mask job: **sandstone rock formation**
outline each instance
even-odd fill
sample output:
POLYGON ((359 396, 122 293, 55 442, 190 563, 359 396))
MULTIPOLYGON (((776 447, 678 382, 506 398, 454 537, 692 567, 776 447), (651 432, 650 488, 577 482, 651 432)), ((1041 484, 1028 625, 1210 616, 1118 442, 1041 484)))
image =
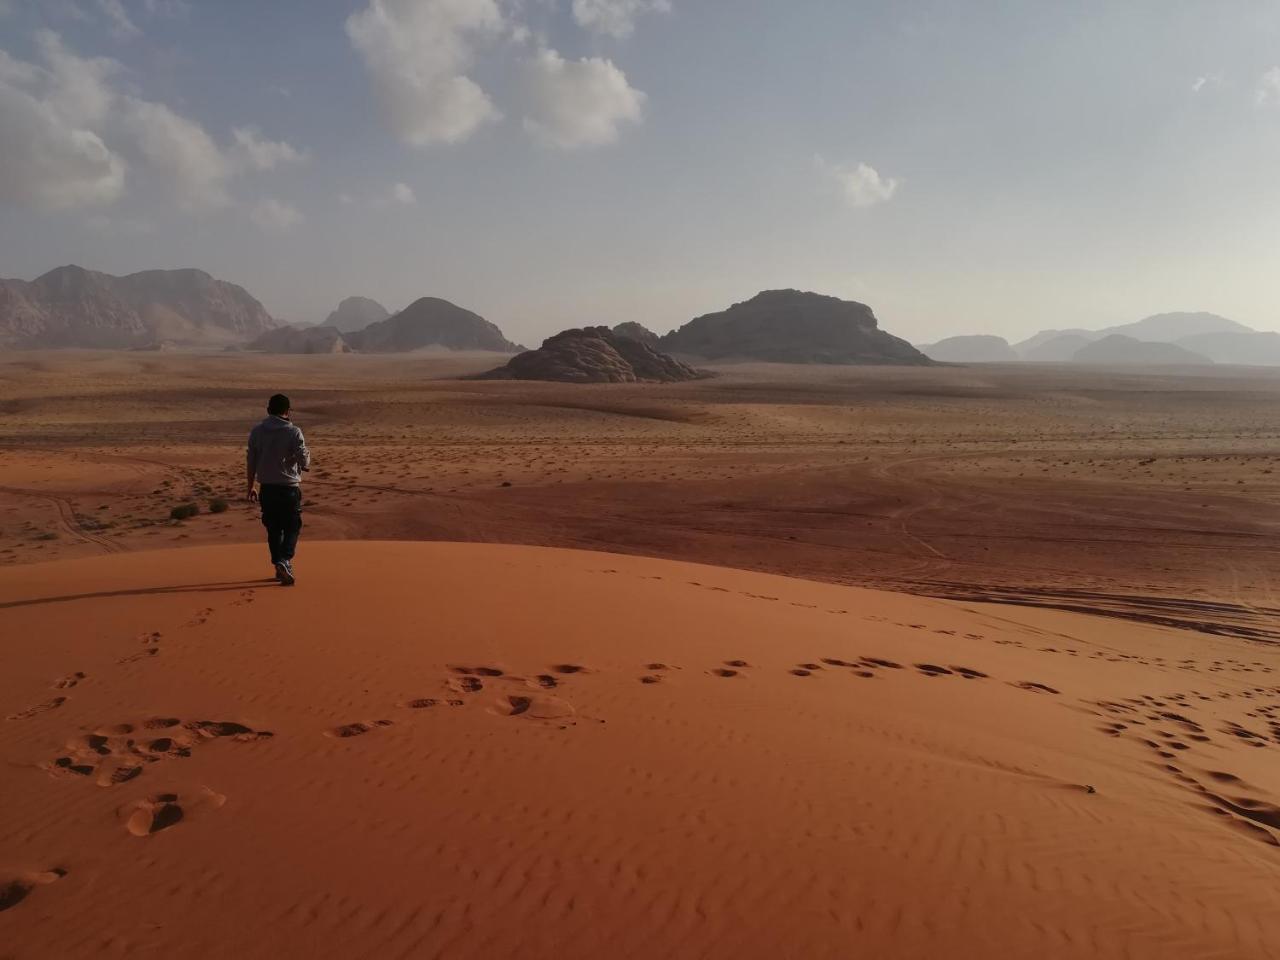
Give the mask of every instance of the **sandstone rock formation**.
POLYGON ((797 290, 774 290, 761 293, 722 312, 701 316, 659 339, 659 346, 669 353, 725 360, 741 359, 793 363, 872 364, 930 364, 931 360, 904 340, 880 330, 872 310, 864 304, 797 290))
POLYGON ((507 340, 498 326, 472 312, 440 298, 425 297, 416 301, 397 314, 346 336, 353 347, 364 352, 405 352, 427 347, 439 347, 455 350, 469 350, 514 353, 524 348, 507 340))
POLYGON ((586 383, 655 382, 673 382, 699 379, 704 374, 638 340, 617 334, 603 326, 565 330, 546 340, 540 348, 519 354, 504 366, 480 376, 485 379, 539 380, 586 383))

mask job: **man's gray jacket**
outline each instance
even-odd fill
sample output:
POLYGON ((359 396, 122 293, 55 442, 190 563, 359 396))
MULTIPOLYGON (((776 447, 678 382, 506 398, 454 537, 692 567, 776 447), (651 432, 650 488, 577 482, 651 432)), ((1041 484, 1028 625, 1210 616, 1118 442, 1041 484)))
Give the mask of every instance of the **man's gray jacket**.
POLYGON ((281 417, 270 415, 254 427, 249 434, 246 454, 248 470, 253 472, 261 484, 298 486, 301 481, 301 473, 308 470, 310 465, 310 456, 301 430, 289 421, 281 417))

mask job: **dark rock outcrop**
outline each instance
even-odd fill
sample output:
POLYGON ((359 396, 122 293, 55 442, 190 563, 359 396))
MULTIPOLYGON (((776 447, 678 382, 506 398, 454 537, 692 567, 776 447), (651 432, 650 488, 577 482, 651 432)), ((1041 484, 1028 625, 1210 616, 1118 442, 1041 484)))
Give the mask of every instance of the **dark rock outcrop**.
POLYGON ((713 360, 753 360, 792 363, 871 364, 928 364, 932 361, 906 341, 880 330, 872 310, 864 304, 797 290, 765 291, 720 313, 702 315, 659 339, 660 348, 670 353, 695 356, 713 360))
POLYGON ((479 379, 535 380, 584 383, 673 382, 699 379, 704 374, 638 340, 617 334, 603 326, 566 330, 546 340, 540 348, 519 354, 501 368, 479 375, 479 379))
POLYGON ((129 348, 164 342, 185 345, 218 345, 247 342, 278 326, 261 304, 242 288, 195 269, 147 271, 120 277, 72 266, 59 267, 32 281, 0 280, 0 345, 18 348, 63 347, 129 348))
POLYGON ((975 363, 1016 361, 1021 359, 1004 338, 990 335, 962 335, 943 339, 933 344, 918 347, 924 354, 935 361, 958 363, 975 363))
POLYGON ((342 300, 336 309, 326 319, 322 325, 334 328, 344 333, 359 332, 372 323, 387 319, 391 314, 378 302, 368 298, 353 295, 342 300))
POLYGON ((416 301, 394 316, 369 325, 359 332, 348 334, 347 338, 353 347, 364 352, 405 352, 428 347, 438 347, 450 349, 513 353, 523 349, 520 345, 508 341, 497 326, 472 312, 440 298, 426 297, 416 301))

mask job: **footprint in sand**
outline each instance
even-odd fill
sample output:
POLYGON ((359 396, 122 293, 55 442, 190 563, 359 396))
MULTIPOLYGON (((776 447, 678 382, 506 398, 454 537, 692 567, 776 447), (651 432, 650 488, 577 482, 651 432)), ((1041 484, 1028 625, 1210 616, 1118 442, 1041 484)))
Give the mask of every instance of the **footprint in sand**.
POLYGON ((216 739, 230 739, 234 742, 247 742, 271 738, 273 732, 255 730, 239 722, 206 720, 183 721, 172 717, 154 717, 135 723, 121 723, 106 725, 68 741, 65 753, 44 766, 52 775, 89 776, 96 774, 96 783, 107 788, 129 781, 141 774, 146 765, 164 760, 187 758, 201 743, 216 739))
POLYGON ((923 663, 913 664, 917 670, 922 674, 931 677, 949 675, 953 675, 953 671, 947 668, 933 664, 923 663))
POLYGON ((1047 685, 1031 681, 1022 681, 1020 682, 1011 682, 1011 686, 1034 692, 1054 694, 1059 694, 1060 691, 1047 685))
POLYGON ((392 721, 383 719, 366 722, 356 722, 342 725, 331 729, 325 732, 325 736, 338 739, 347 739, 360 736, 373 731, 381 727, 386 727, 392 725, 392 721))
POLYGON ((659 662, 653 662, 645 665, 645 669, 651 672, 640 677, 640 683, 651 685, 659 683, 663 681, 663 674, 672 669, 667 664, 659 662))
POLYGON ((126 828, 133 836, 142 837, 157 833, 170 828, 182 821, 184 814, 177 794, 168 793, 154 795, 137 803, 126 820, 126 828))
POLYGON ((500 716, 516 717, 553 722, 563 726, 575 716, 576 712, 572 705, 557 697, 546 695, 509 695, 498 700, 490 711, 500 716))
POLYGON ((449 689, 463 693, 476 693, 484 689, 484 683, 480 678, 471 676, 462 676, 464 677, 451 678, 446 685, 449 689))
POLYGON ((28 897, 36 888, 53 883, 67 875, 67 870, 60 868, 55 868, 50 870, 32 873, 14 875, 10 874, 0 874, 0 913, 16 906, 28 897))
POLYGON ((159 793, 136 802, 122 809, 121 814, 128 832, 136 837, 147 837, 174 827, 188 818, 191 814, 221 808, 226 802, 227 797, 204 786, 200 794, 188 801, 175 793, 159 793))
POLYGON ((58 696, 49 700, 14 714, 8 715, 5 719, 12 721, 29 719, 40 714, 57 708, 64 704, 68 698, 65 696, 58 696))
POLYGON ((70 689, 76 687, 83 680, 87 679, 87 674, 82 671, 77 671, 56 680, 51 686, 52 689, 70 689))
POLYGON ((417 698, 405 702, 399 705, 413 710, 427 709, 444 704, 445 705, 455 707, 464 705, 464 701, 460 699, 452 699, 442 700, 434 698, 417 698))
POLYGON ((451 666, 450 668, 454 673, 465 676, 475 676, 493 678, 501 677, 505 675, 505 671, 499 667, 491 666, 451 666))

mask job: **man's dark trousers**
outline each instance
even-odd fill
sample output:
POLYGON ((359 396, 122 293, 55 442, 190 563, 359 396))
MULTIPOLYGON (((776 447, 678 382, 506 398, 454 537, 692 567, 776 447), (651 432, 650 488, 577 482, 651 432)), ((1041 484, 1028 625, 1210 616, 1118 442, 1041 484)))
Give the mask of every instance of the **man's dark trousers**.
POLYGON ((302 525, 301 504, 301 490, 299 486, 262 484, 259 493, 262 521, 267 533, 267 540, 273 564, 292 561, 302 525))

